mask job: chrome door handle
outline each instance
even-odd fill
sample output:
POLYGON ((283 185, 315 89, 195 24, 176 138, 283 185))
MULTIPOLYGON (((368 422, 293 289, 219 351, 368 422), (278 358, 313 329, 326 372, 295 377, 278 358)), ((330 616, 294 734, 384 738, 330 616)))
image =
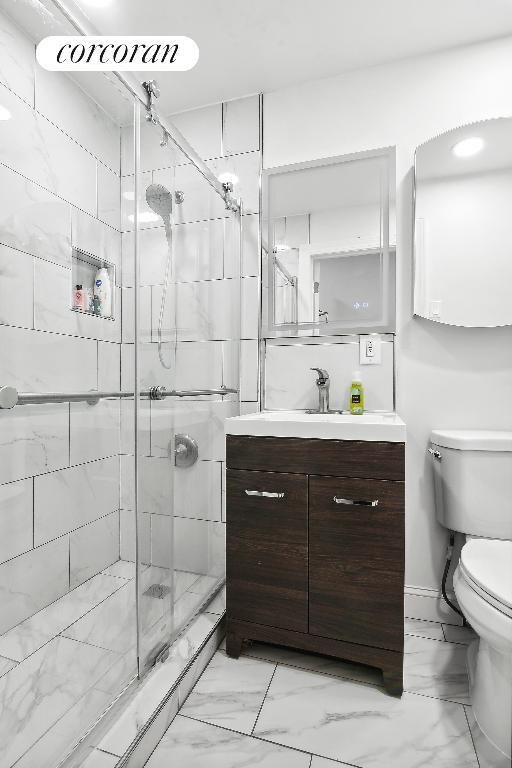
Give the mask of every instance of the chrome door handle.
POLYGON ((273 492, 253 490, 249 490, 245 489, 245 494, 249 496, 254 496, 270 498, 277 498, 281 499, 285 496, 284 492, 273 492))
POLYGON ((334 496, 333 501, 337 504, 365 506, 375 507, 378 506, 379 502, 378 500, 356 500, 341 498, 334 496))
POLYGON ((437 460, 440 461, 442 460, 442 456, 440 452, 437 450, 432 448, 428 448, 428 452, 437 460))

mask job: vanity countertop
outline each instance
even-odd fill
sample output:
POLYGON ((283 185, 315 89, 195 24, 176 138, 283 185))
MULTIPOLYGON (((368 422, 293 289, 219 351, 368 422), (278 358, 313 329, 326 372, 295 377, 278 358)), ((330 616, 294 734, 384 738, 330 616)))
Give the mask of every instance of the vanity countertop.
POLYGON ((303 411, 261 411, 263 412, 228 418, 225 423, 226 434, 269 437, 285 437, 342 440, 396 442, 406 442, 406 425, 396 413, 366 413, 362 415, 354 415, 342 413, 316 414, 309 414, 303 411))

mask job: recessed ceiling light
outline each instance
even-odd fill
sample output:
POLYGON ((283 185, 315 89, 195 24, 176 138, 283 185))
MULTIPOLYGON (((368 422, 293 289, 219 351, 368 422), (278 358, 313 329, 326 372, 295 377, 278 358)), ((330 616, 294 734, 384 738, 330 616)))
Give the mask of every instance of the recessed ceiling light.
POLYGON ((231 172, 223 172, 217 177, 222 184, 227 183, 232 183, 234 187, 239 181, 239 177, 235 174, 231 172))
POLYGON ((9 110, 5 107, 1 105, 0 106, 0 120, 5 121, 11 119, 11 114, 9 110))
POLYGON ((470 137, 460 141, 453 146, 452 151, 455 156, 461 158, 465 158, 476 154, 482 150, 484 146, 484 140, 480 137, 470 137))

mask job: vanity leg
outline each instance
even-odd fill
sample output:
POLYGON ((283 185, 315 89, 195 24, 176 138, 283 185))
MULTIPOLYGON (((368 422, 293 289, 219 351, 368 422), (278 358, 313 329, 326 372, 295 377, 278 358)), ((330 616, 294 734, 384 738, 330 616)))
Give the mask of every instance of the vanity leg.
POLYGON ((236 659, 240 657, 243 641, 244 640, 228 630, 226 637, 226 652, 228 656, 236 659))
POLYGON ((382 670, 384 686, 388 694, 394 696, 401 697, 403 690, 403 657, 400 655, 400 662, 386 668, 382 670))

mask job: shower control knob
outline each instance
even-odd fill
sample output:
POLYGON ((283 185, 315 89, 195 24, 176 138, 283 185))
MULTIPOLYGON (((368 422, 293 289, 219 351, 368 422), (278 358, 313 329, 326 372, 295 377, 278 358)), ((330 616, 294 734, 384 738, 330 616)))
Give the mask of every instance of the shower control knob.
POLYGON ((198 459, 198 445, 196 441, 188 435, 182 434, 176 434, 174 441, 174 462, 176 467, 183 468, 187 468, 195 464, 198 459))

